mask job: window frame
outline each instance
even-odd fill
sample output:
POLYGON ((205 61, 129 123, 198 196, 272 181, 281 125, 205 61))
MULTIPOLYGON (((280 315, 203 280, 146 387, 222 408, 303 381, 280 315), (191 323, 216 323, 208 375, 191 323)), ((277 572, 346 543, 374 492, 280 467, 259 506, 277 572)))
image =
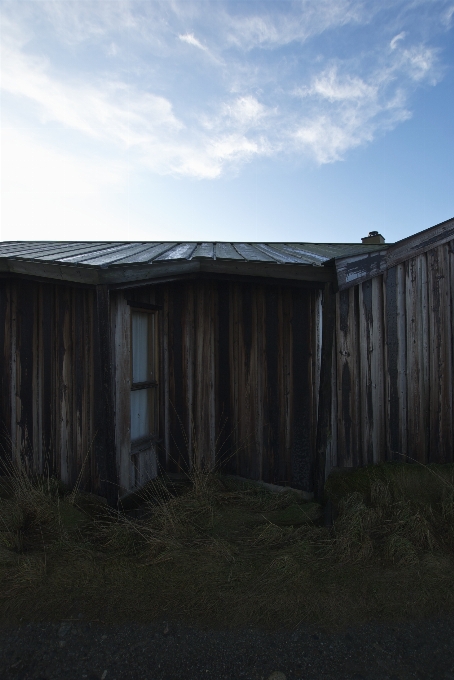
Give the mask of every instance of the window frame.
POLYGON ((155 375, 158 379, 159 373, 159 313, 162 309, 162 305, 158 305, 127 300, 127 303, 130 307, 130 336, 131 340, 130 351, 130 392, 148 389, 155 389, 155 412, 154 416, 155 424, 155 433, 151 433, 135 440, 130 439, 131 455, 134 455, 149 448, 151 444, 161 441, 159 437, 159 379, 134 383, 133 380, 133 312, 155 314, 154 325, 154 331, 151 346, 147 349, 154 354, 153 360, 155 369, 155 375))

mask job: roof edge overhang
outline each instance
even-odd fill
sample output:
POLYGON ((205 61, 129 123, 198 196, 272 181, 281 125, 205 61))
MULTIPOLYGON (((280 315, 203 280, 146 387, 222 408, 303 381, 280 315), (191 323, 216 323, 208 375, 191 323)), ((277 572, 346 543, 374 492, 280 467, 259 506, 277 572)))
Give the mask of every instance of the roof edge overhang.
POLYGON ((39 262, 31 260, 0 258, 0 273, 37 277, 41 279, 51 279, 56 281, 89 285, 113 285, 117 287, 122 284, 130 285, 136 282, 152 282, 156 279, 175 278, 187 275, 206 274, 217 274, 318 282, 336 282, 336 272, 333 261, 323 266, 283 264, 262 262, 214 261, 167 261, 141 265, 113 265, 106 267, 71 265, 63 265, 59 263, 39 262))
POLYGON ((397 242, 387 247, 382 246, 365 254, 336 258, 335 263, 338 288, 342 290, 358 284, 382 274, 387 270, 403 262, 454 239, 454 218, 452 218, 397 242))

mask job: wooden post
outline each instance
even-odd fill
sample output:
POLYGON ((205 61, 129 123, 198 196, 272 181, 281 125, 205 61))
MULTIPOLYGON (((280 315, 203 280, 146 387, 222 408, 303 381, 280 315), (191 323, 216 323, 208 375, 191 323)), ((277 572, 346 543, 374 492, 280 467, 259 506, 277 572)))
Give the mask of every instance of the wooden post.
POLYGON ((322 324, 322 342, 320 376, 317 429, 313 484, 314 488, 314 498, 320 502, 323 498, 323 493, 325 481, 326 449, 331 435, 332 385, 332 355, 335 326, 336 303, 335 294, 331 283, 326 283, 323 291, 322 324))
POLYGON ((96 435, 94 445, 95 458, 100 479, 100 491, 107 499, 109 506, 117 507, 119 493, 115 446, 115 420, 113 390, 112 361, 109 306, 110 302, 109 291, 106 285, 96 285, 95 343, 95 355, 94 359, 95 369, 95 409, 96 435))

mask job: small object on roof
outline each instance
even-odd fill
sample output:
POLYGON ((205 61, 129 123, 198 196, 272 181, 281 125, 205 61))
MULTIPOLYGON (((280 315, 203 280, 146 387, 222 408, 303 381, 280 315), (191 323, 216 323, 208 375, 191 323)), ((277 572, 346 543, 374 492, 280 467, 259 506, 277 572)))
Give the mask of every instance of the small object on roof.
POLYGON ((377 231, 371 231, 368 236, 364 237, 361 239, 363 244, 384 244, 385 242, 385 238, 377 231))

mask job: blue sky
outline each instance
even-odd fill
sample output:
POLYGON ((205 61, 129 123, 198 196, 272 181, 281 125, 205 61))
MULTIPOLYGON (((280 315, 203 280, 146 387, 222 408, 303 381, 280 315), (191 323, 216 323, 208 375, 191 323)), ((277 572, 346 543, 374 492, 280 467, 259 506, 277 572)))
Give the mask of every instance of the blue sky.
POLYGON ((1 1, 1 239, 122 240, 196 240, 356 242, 374 228, 392 242, 454 216, 454 4, 452 0, 283 0, 273 1, 175 0, 128 2, 123 0, 1 1))

